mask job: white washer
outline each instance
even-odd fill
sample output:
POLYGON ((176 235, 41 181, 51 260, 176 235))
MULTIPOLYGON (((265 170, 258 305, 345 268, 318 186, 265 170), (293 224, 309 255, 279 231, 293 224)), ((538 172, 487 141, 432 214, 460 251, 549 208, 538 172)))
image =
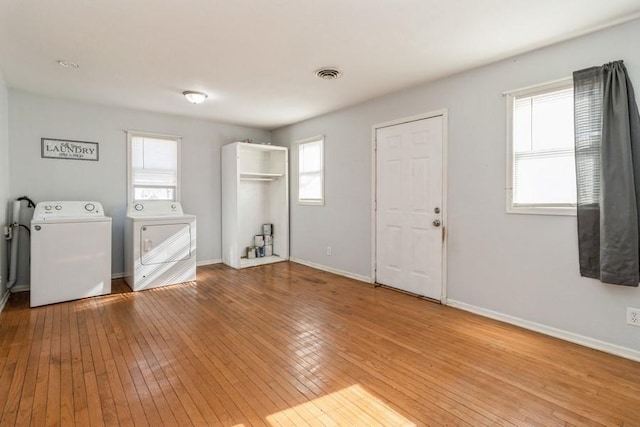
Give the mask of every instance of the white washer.
POLYGON ((184 214, 180 203, 167 201, 142 201, 129 206, 125 230, 125 280, 133 291, 137 291, 196 280, 196 216, 184 214))
POLYGON ((94 201, 50 201, 37 203, 31 225, 31 277, 30 304, 33 307, 111 293, 111 218, 104 216, 102 205, 94 201))

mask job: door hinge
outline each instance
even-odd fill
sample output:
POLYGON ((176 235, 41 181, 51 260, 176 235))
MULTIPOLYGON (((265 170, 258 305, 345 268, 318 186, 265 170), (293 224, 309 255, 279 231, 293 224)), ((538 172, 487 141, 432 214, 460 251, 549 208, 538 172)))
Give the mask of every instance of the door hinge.
POLYGON ((442 228, 442 240, 443 244, 445 242, 445 238, 446 232, 445 233, 446 228, 444 225, 442 228))

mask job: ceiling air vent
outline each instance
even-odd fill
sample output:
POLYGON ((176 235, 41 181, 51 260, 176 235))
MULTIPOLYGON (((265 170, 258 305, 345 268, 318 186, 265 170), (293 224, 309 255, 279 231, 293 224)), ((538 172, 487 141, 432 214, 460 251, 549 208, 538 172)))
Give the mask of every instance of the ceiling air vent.
POLYGON ((342 72, 336 68, 332 67, 324 67, 315 71, 315 76, 320 79, 327 80, 332 80, 340 78, 342 76, 342 72))

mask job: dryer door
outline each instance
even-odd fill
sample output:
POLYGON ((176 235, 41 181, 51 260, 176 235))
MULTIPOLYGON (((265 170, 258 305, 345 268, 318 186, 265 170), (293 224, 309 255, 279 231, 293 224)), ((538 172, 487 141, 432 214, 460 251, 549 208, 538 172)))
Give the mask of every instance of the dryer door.
POLYGON ((140 232, 140 247, 141 261, 142 265, 160 264, 186 260, 191 257, 191 228, 189 223, 174 223, 172 224, 146 225, 141 227, 140 232))

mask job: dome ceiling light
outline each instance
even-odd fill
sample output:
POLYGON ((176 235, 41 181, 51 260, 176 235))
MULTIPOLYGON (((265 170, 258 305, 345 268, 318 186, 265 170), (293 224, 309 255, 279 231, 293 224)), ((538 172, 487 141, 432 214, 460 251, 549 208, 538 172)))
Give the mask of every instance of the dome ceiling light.
POLYGON ((57 63, 61 66, 65 68, 79 68, 79 65, 76 63, 70 61, 64 60, 58 60, 57 63))
POLYGON ((208 96, 207 94, 203 92, 193 91, 184 91, 183 94, 188 101, 194 104, 199 104, 203 102, 208 96))

